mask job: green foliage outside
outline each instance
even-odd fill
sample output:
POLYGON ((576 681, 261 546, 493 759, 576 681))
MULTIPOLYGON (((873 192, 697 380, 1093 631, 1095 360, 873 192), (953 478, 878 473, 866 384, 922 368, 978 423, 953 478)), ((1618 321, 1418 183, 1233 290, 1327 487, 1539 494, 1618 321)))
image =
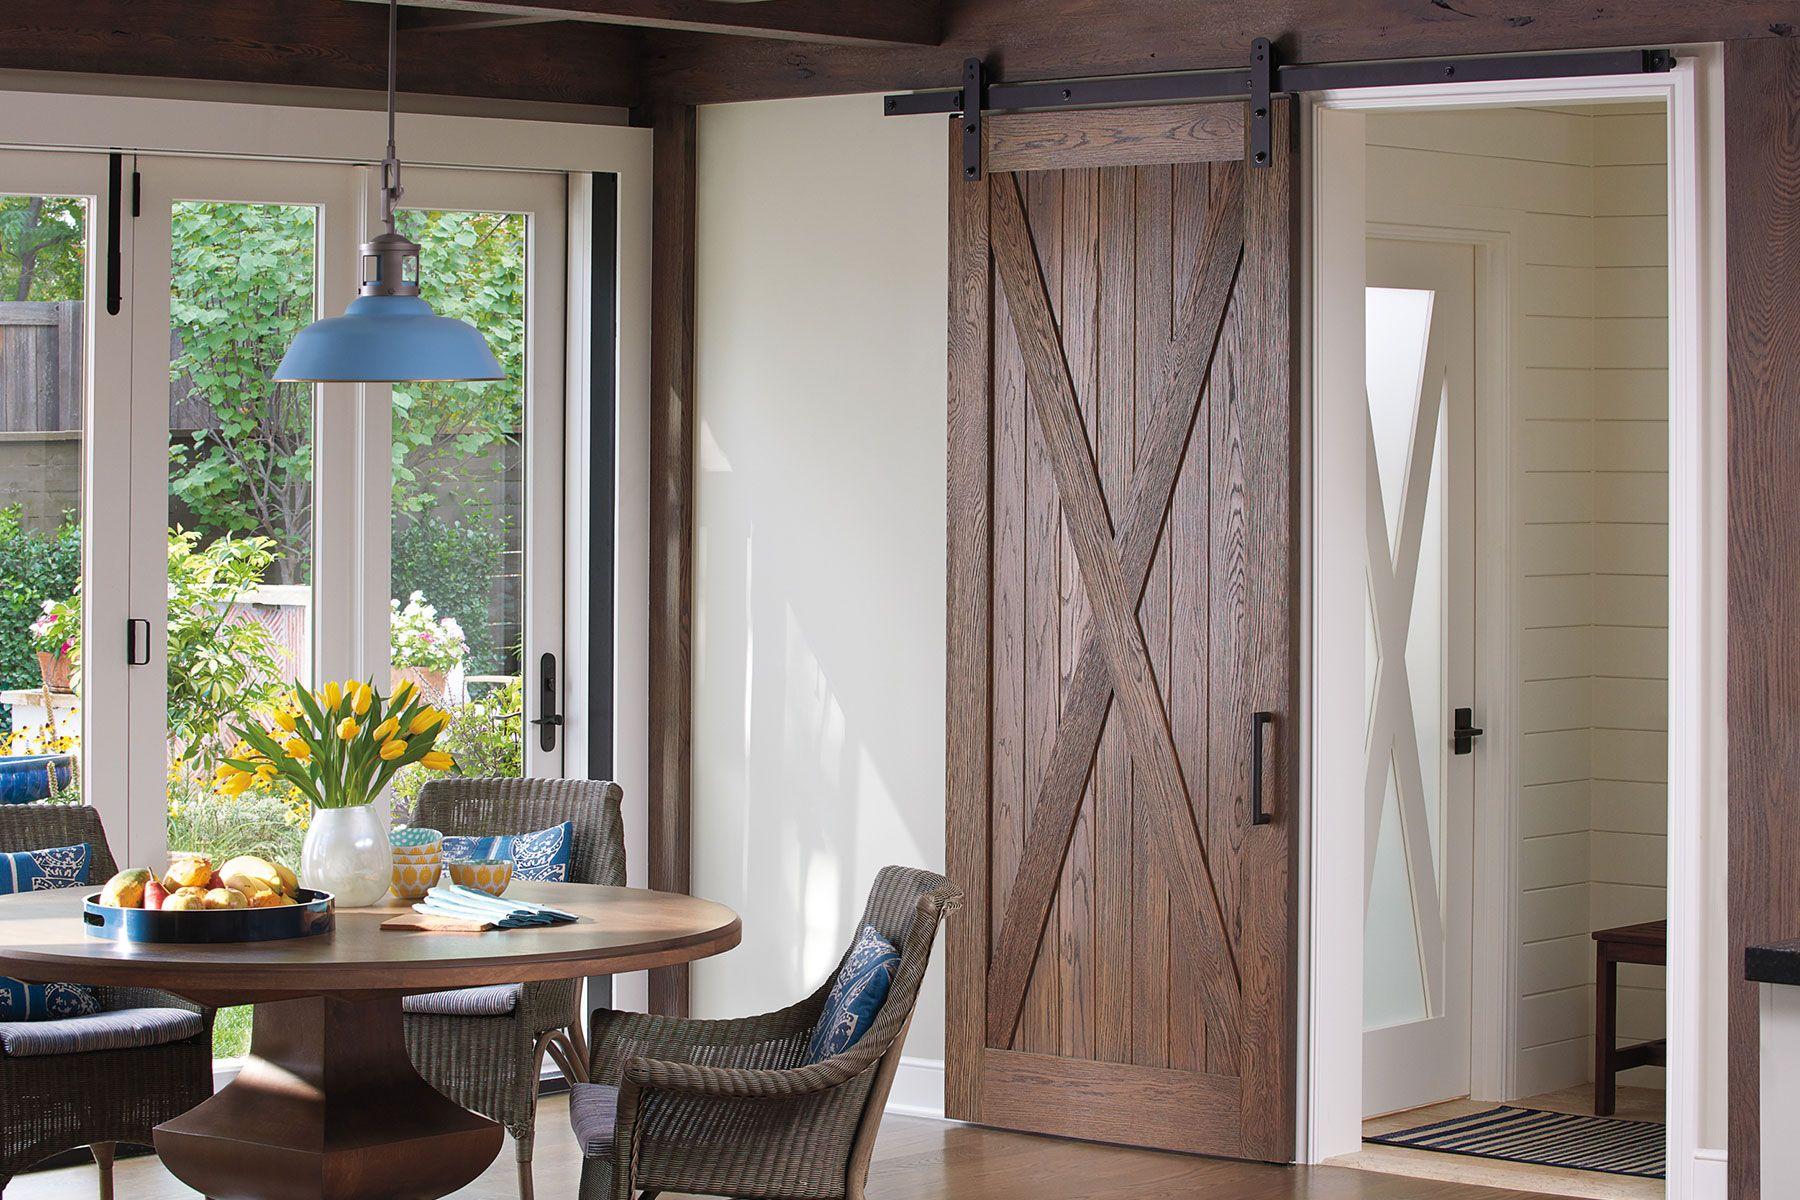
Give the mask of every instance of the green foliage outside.
POLYGON ((12 195, 0 197, 0 300, 50 302, 82 299, 85 274, 85 202, 69 198, 12 195))
POLYGON ((523 703, 523 681, 516 677, 452 712, 450 725, 437 747, 452 754, 457 764, 454 772, 430 771, 418 766, 396 778, 391 790, 393 811, 397 814, 409 811, 424 783, 453 773, 467 777, 518 777, 524 774, 523 703))
POLYGON ((306 384, 274 382, 271 377, 285 349, 314 316, 316 215, 312 207, 191 202, 173 206, 171 324, 180 349, 171 362, 171 378, 208 407, 218 427, 172 435, 170 450, 171 495, 185 507, 189 523, 206 538, 229 532, 255 533, 274 540, 273 583, 303 583, 309 576, 312 514, 312 388, 306 384))
POLYGON ((488 620, 492 583, 490 577, 505 548, 506 538, 491 524, 446 523, 435 519, 395 525, 391 565, 392 590, 395 597, 409 597, 414 591, 422 593, 441 616, 454 618, 463 630, 469 652, 464 667, 471 674, 500 674, 508 667, 488 620))
POLYGON ((0 578, 6 585, 0 588, 0 688, 9 689, 36 686, 41 679, 29 628, 42 612, 44 603, 70 597, 80 574, 80 527, 71 513, 53 535, 29 529, 24 522, 21 504, 0 507, 0 578))

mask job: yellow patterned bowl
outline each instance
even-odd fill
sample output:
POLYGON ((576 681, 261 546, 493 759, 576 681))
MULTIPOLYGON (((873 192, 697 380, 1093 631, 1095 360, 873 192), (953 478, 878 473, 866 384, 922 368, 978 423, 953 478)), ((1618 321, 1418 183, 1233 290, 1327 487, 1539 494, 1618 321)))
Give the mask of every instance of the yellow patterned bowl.
POLYGON ((434 860, 428 863, 408 863, 399 861, 397 857, 392 869, 392 890, 397 897, 406 900, 421 899, 438 881, 442 872, 442 862, 434 860))
POLYGON ((479 860, 455 861, 445 864, 454 883, 481 891, 494 896, 500 896, 510 883, 515 865, 511 859, 485 859, 479 860))

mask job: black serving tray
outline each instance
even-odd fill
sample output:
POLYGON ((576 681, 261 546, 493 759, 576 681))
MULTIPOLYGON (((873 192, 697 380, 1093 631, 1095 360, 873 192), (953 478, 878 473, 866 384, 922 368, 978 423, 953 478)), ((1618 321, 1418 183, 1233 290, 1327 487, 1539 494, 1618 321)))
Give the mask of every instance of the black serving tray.
POLYGON ((85 896, 83 919, 87 935, 117 941, 197 944, 266 941, 313 936, 331 932, 334 927, 334 896, 329 893, 303 888, 298 891, 295 905, 265 908, 166 911, 158 909, 123 908, 100 905, 98 892, 85 896))

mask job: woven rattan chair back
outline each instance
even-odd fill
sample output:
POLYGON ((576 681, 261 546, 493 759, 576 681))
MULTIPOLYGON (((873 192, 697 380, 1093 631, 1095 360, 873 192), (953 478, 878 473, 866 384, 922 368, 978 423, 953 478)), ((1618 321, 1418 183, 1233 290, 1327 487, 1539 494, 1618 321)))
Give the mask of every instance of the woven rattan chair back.
POLYGON ((449 778, 425 783, 418 797, 413 823, 449 835, 478 837, 517 834, 571 821, 575 835, 568 882, 624 887, 627 878, 620 787, 612 782, 572 779, 449 778))

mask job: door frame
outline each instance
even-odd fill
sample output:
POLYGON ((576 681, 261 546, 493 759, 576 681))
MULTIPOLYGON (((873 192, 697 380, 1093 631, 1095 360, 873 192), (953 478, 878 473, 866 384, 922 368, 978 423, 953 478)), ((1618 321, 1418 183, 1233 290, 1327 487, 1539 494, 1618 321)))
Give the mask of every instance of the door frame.
MULTIPOLYGON (((1513 496, 1509 483, 1518 443, 1510 396, 1516 369, 1508 332, 1520 316, 1516 290, 1518 231, 1506 213, 1480 227, 1425 222, 1423 211, 1403 223, 1362 221, 1363 237, 1468 246, 1474 251, 1475 369, 1474 538, 1477 549, 1473 582, 1475 719, 1485 730, 1474 782, 1470 1007, 1470 1095, 1498 1100, 1512 1091, 1517 1045, 1516 949, 1518 854, 1483 854, 1482 846, 1515 847, 1518 829, 1517 763, 1518 651, 1512 621, 1519 597, 1513 568, 1513 496)), ((1346 143, 1361 152, 1360 130, 1346 143)), ((1342 214, 1334 218, 1334 233, 1348 222, 1342 214)), ((1359 340, 1364 332, 1360 319, 1352 323, 1359 340)))
POLYGON ((1677 67, 1667 75, 1440 85, 1316 94, 1307 103, 1303 232, 1309 269, 1303 397, 1302 528, 1302 706, 1309 737, 1302 749, 1301 977, 1301 1099, 1298 1137, 1305 1162, 1357 1151, 1361 1132, 1361 1008, 1333 999, 1361 994, 1362 946, 1361 914, 1362 817, 1360 795, 1345 799, 1346 783, 1361 776, 1364 700, 1362 609, 1336 601, 1360 592, 1364 441, 1360 389, 1336 385, 1344 363, 1360 362, 1361 321, 1341 319, 1348 287, 1361 288, 1361 270, 1342 249, 1364 238, 1362 113, 1372 109, 1413 109, 1608 100, 1661 100, 1667 105, 1669 193, 1670 581, 1669 774, 1668 1196, 1681 1200, 1724 1195, 1724 1153, 1701 1144, 1703 1091, 1723 1091, 1723 1021, 1704 1018, 1723 1011, 1724 913, 1706 897, 1723 883, 1725 536, 1723 94, 1718 46, 1679 49, 1677 67))

